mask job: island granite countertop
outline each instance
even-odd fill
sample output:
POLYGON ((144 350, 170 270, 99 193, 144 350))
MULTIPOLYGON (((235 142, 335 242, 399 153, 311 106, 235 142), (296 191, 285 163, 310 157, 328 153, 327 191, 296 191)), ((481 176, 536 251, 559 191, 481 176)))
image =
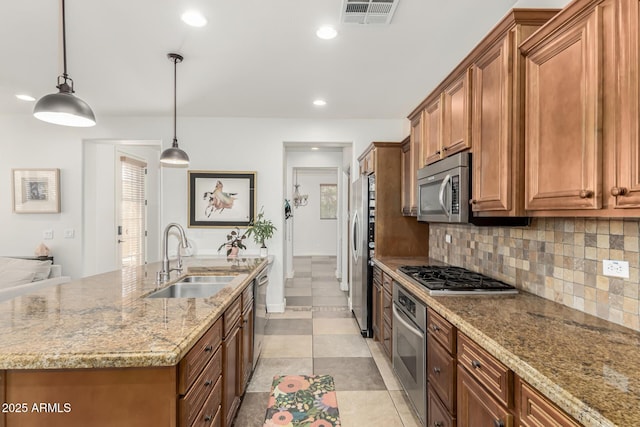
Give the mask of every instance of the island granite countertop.
POLYGON ((237 274, 236 278, 217 294, 207 298, 144 298, 156 288, 155 277, 162 263, 155 263, 92 276, 47 288, 0 303, 0 369, 55 369, 172 366, 177 364, 187 352, 267 263, 267 258, 185 257, 182 275, 173 271, 171 281, 159 287, 165 287, 185 275, 206 275, 237 274))
POLYGON ((382 258, 374 261, 386 273, 494 356, 521 378, 533 386, 553 402, 586 426, 640 426, 640 333, 554 302, 525 292, 516 295, 488 296, 430 296, 425 289, 396 271, 399 265, 421 265, 429 262, 424 258, 382 258))

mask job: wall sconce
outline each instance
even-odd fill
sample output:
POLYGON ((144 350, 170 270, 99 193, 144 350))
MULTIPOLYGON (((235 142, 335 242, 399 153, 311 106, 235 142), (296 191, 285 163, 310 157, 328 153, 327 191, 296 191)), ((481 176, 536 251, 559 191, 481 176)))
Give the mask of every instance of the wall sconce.
POLYGON ((300 194, 299 188, 300 186, 298 183, 298 178, 297 169, 296 172, 296 183, 294 184, 293 201, 294 207, 306 206, 308 203, 308 195, 306 194, 300 194))

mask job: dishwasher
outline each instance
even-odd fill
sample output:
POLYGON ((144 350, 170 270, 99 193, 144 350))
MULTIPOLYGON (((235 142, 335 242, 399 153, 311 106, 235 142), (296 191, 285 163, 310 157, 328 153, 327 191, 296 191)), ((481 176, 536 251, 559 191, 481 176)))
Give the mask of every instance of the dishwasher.
POLYGON ((255 304, 254 313, 254 343, 253 368, 255 369, 263 344, 265 330, 268 319, 268 316, 266 304, 266 297, 269 280, 268 275, 268 268, 264 268, 254 280, 254 300, 255 304))

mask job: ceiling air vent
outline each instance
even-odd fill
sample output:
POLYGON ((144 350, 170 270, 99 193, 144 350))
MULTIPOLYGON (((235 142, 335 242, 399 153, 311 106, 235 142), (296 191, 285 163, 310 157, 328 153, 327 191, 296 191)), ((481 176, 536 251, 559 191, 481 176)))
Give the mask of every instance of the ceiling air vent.
POLYGON ((341 23, 366 24, 389 24, 391 21, 399 0, 343 0, 341 23))

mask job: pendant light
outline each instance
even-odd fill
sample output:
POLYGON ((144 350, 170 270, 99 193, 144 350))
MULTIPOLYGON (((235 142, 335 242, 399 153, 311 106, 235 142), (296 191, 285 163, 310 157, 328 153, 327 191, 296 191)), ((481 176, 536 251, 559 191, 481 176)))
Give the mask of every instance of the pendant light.
POLYGON ((67 72, 66 43, 65 6, 65 1, 61 0, 62 24, 63 64, 63 74, 58 76, 57 87, 59 91, 58 93, 46 95, 39 99, 35 105, 33 114, 36 118, 46 122, 65 126, 84 127, 94 126, 96 123, 95 117, 93 112, 87 103, 81 99, 73 95, 74 92, 73 81, 69 76, 67 72))
POLYGON ((189 158, 186 152, 179 148, 176 135, 176 128, 177 106, 176 98, 177 86, 177 64, 183 61, 183 56, 175 53, 169 53, 167 56, 174 64, 174 134, 172 146, 162 152, 160 159, 161 165, 165 166, 169 165, 184 166, 188 166, 189 162, 189 158))

